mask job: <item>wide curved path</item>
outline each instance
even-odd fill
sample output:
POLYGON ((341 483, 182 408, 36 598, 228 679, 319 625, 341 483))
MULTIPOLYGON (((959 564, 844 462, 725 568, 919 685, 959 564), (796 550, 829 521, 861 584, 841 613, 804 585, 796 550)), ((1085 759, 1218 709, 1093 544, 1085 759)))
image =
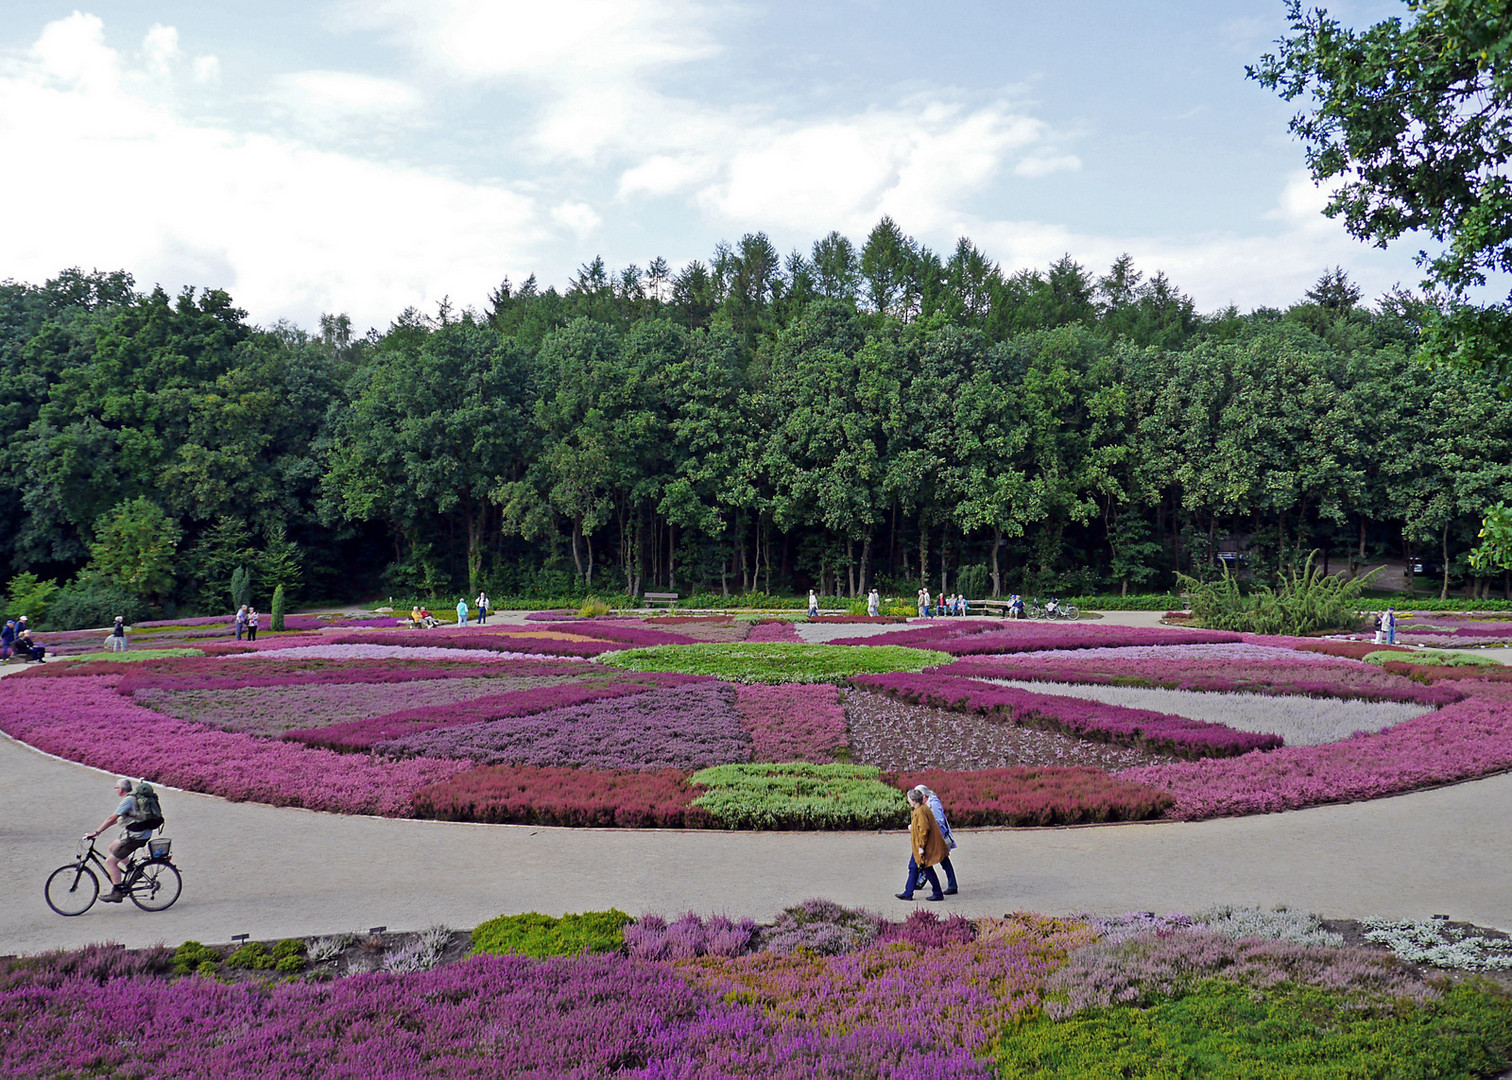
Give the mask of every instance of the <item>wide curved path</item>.
MULTIPOLYGON (((471 825, 330 815, 244 803, 166 789, 162 798, 186 888, 176 907, 157 915, 100 903, 79 919, 61 919, 45 906, 41 889, 48 872, 71 856, 75 840, 113 810, 112 777, 0 737, 0 877, 9 892, 0 908, 0 953, 28 952, 110 940, 132 945, 308 935, 370 928, 417 929, 437 923, 466 928, 499 913, 535 910, 556 914, 614 906, 632 913, 724 912, 763 918, 812 895, 898 914, 907 833, 749 833, 571 829, 471 825)), ((1371 802, 1238 819, 1061 829, 966 831, 956 858, 963 892, 937 908, 982 916, 1022 909, 1049 913, 1195 910, 1214 903, 1285 905, 1338 917, 1448 915, 1486 925, 1512 929, 1512 774, 1371 802)))

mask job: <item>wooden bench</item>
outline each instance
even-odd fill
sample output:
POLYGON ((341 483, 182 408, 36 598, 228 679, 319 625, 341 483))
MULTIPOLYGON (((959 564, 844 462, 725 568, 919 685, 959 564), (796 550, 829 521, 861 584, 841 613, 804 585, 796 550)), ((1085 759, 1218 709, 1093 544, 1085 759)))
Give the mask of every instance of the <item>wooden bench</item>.
POLYGON ((679 593, 657 593, 647 592, 643 594, 643 599, 647 606, 658 604, 663 604, 670 608, 674 606, 679 598, 679 593))
POLYGON ((969 609, 972 613, 993 615, 1000 618, 1007 618, 1009 614, 1009 601, 1005 599, 984 599, 986 600, 968 601, 969 609))

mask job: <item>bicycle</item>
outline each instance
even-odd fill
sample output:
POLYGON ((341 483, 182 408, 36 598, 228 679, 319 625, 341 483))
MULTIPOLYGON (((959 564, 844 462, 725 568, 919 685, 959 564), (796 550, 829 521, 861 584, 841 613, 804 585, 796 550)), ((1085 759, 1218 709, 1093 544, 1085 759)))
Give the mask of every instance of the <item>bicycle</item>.
POLYGON ((1024 612, 1029 619, 1045 619, 1054 620, 1058 619, 1077 620, 1080 613, 1077 607, 1053 601, 1043 604, 1037 601, 1031 601, 1024 612))
MULTIPOLYGON (((178 899, 182 889, 182 878, 171 858, 171 840, 165 838, 149 839, 147 847, 132 853, 123 866, 122 889, 140 910, 154 912, 166 910, 178 899)), ((48 906, 59 915, 70 917, 81 915, 91 908, 101 892, 95 868, 109 881, 108 871, 92 837, 86 836, 80 842, 79 854, 75 861, 58 868, 48 878, 43 892, 48 906)))

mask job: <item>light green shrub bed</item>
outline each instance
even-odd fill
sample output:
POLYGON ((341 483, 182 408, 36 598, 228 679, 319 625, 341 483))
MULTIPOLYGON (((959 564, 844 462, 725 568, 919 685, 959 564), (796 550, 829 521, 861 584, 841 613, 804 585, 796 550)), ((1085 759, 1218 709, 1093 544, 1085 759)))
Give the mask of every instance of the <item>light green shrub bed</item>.
POLYGON ((1503 1068, 1512 1052, 1512 1002, 1491 984, 1480 981, 1448 987, 1440 1000, 1420 1003, 1398 998, 1367 999, 1354 992, 1285 983, 1261 989, 1214 978, 1200 983, 1191 994, 1145 1007, 1097 1008, 1057 1022, 1042 1018, 1006 1032, 998 1045, 997 1058, 1002 1080, 1076 1077, 1080 1080, 1207 1078, 1214 1080, 1323 1080, 1447 1078, 1478 1080, 1503 1068))
POLYGON ((497 917, 479 925, 471 934, 473 954, 496 954, 515 953, 538 958, 616 951, 624 944, 623 928, 631 921, 630 915, 616 909, 569 915, 557 918, 534 912, 497 917))
POLYGON ((600 658, 605 664, 638 671, 663 671, 712 676, 731 682, 754 683, 840 683, 851 675, 867 673, 915 672, 952 661, 945 653, 897 646, 846 646, 788 643, 702 643, 690 645, 672 645, 619 651, 600 658))
POLYGON ((880 771, 874 767, 842 764, 737 764, 716 766, 694 774, 689 781, 710 789, 693 803, 707 810, 720 826, 734 829, 807 830, 891 828, 906 824, 909 816, 902 792, 879 781, 880 771))

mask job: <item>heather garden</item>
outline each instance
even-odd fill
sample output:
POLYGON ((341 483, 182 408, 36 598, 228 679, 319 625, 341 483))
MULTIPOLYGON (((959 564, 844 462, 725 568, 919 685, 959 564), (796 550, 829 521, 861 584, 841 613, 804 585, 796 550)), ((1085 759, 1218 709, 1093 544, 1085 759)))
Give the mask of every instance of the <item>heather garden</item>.
POLYGON ((1505 989, 1512 944, 1501 935, 1442 921, 1329 923, 1292 911, 1220 908, 1185 915, 1048 918, 1027 913, 974 919, 919 910, 900 920, 813 899, 784 911, 769 925, 739 918, 593 912, 556 918, 535 914, 501 916, 464 935, 439 926, 414 934, 354 934, 219 947, 192 942, 133 952, 107 945, 0 962, 0 1065, 7 1076, 225 1077, 229 1080, 294 1076, 813 1077, 1286 1077, 1487 1077, 1512 1064, 1512 1001, 1505 989))
POLYGON ((287 617, 285 631, 238 643, 219 619, 137 625, 130 651, 101 654, 97 634, 52 635, 54 658, 8 677, 0 731, 69 760, 222 797, 325 811, 497 823, 726 829, 870 829, 904 824, 903 789, 923 782, 940 794, 958 826, 1034 826, 1260 813, 1393 794, 1512 769, 1512 674, 1472 651, 1445 649, 1512 641, 1512 622, 1449 616, 1403 617, 1396 646, 1379 646, 1358 635, 1291 637, 1195 628, 963 619, 777 618, 726 614, 582 617, 550 611, 495 625, 408 630, 388 613, 287 617))
MULTIPOLYGON (((404 629, 390 612, 288 616, 283 631, 236 642, 222 619, 137 624, 126 652, 101 652, 98 632, 48 635, 55 655, 5 678, 0 731, 63 758, 223 797, 333 812, 541 825, 722 829, 888 829, 907 823, 903 789, 923 782, 939 793, 958 828, 1212 818, 1371 798, 1512 769, 1512 672, 1475 649, 1512 641, 1512 622, 1447 615, 1403 616, 1394 646, 1357 634, 1296 637, 1194 627, 845 616, 808 619, 743 613, 580 616, 556 610, 481 626, 404 629)), ((222 1076, 1033 1077, 1491 1077, 1512 1066, 1512 945, 1502 933, 1442 920, 1328 923, 1296 912, 1218 909, 1183 915, 968 917, 922 909, 899 919, 812 899, 763 924, 731 914, 506 914, 466 934, 446 929, 131 951, 107 945, 0 962, 0 1071, 17 1076, 222 1076), (153 1031, 151 1040, 120 1039, 122 1027, 153 1031)))

